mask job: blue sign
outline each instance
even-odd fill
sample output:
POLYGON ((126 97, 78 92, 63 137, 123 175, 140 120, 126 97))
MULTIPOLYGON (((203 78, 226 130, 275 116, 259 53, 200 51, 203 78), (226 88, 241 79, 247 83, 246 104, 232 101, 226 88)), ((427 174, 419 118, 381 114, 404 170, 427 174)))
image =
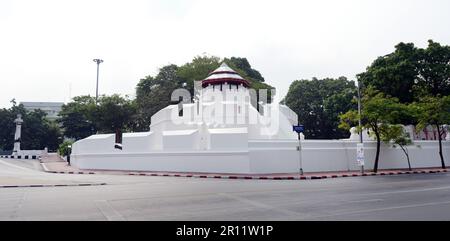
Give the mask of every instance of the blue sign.
POLYGON ((304 132, 304 125, 296 125, 298 126, 293 126, 293 131, 298 132, 296 133, 300 133, 304 132))

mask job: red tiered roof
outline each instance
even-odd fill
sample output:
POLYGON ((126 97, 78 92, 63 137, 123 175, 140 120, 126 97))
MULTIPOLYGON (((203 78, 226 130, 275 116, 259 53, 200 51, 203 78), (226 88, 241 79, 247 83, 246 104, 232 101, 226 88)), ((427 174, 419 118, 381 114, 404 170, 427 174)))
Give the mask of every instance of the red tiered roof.
POLYGON ((224 62, 219 68, 210 73, 208 77, 202 81, 202 87, 205 87, 209 85, 215 85, 228 83, 229 84, 235 84, 239 85, 241 84, 246 87, 250 87, 250 83, 239 75, 236 71, 233 70, 224 62))

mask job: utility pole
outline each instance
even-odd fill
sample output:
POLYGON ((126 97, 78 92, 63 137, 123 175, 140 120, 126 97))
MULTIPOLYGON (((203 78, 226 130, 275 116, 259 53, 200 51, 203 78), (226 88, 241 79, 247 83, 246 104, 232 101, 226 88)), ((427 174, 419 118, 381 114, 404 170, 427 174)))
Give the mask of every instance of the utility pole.
MULTIPOLYGON (((361 113, 361 96, 360 81, 358 81, 358 87, 357 85, 358 93, 358 105, 359 123, 359 129, 360 145, 362 149, 363 147, 363 136, 362 132, 363 132, 362 128, 361 113)), ((364 174, 364 162, 362 162, 361 165, 361 173, 364 174)))
POLYGON ((298 144, 299 158, 299 172, 300 176, 303 176, 304 174, 302 160, 302 155, 301 138, 301 133, 298 133, 298 142, 299 140, 298 144))
POLYGON ((97 75, 96 90, 96 97, 95 99, 97 104, 98 98, 98 93, 99 77, 99 65, 104 62, 102 59, 94 59, 93 61, 97 63, 97 75))

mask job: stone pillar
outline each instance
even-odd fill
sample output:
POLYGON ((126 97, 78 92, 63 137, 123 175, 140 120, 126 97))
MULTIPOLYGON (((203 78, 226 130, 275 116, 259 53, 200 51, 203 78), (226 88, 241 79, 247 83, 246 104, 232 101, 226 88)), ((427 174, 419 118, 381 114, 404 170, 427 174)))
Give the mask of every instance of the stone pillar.
POLYGON ((20 152, 21 133, 21 126, 23 122, 22 117, 21 119, 22 115, 20 114, 18 114, 17 117, 14 122, 16 124, 16 128, 14 140, 14 144, 13 155, 19 154, 17 153, 20 152))

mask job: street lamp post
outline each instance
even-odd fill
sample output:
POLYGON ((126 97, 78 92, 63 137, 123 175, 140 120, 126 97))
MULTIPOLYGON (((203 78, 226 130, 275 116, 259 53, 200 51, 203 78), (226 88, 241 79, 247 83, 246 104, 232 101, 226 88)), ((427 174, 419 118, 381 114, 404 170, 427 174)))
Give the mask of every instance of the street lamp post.
POLYGON ((97 104, 98 97, 98 93, 99 77, 99 65, 104 62, 102 59, 94 59, 93 61, 97 63, 97 75, 96 90, 96 102, 97 104))
POLYGON ((304 174, 302 160, 302 151, 301 147, 302 149, 301 142, 301 133, 298 133, 298 142, 299 140, 298 144, 299 158, 299 172, 300 176, 303 176, 304 174))
MULTIPOLYGON (((360 144, 362 147, 363 143, 363 137, 362 132, 363 132, 362 128, 361 113, 361 100, 360 81, 356 82, 358 83, 357 90, 358 88, 358 105, 359 123, 359 132, 360 144)), ((361 173, 364 174, 364 163, 362 163, 361 168, 361 173)))

